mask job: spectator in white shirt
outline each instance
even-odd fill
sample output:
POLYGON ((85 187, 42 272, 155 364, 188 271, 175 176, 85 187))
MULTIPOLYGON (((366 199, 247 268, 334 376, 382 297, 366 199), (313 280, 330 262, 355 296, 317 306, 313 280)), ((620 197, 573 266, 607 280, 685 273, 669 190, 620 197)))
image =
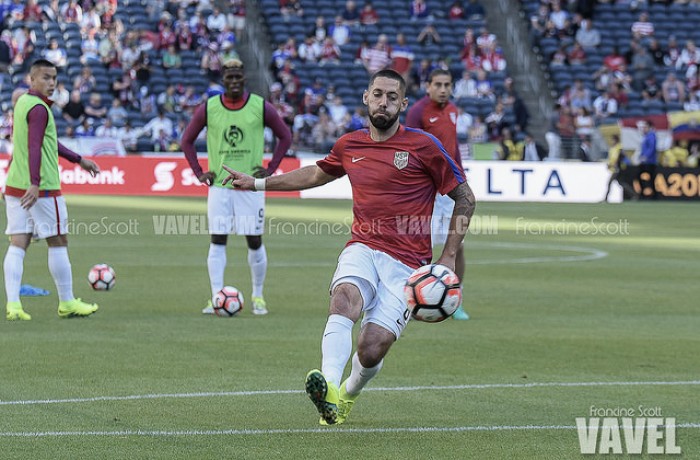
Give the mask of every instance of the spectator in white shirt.
POLYGON ((469 131, 473 123, 473 117, 468 113, 464 111, 462 107, 458 106, 458 111, 456 123, 456 128, 458 140, 462 143, 468 139, 469 131))
POLYGON ((472 75, 469 71, 465 70, 463 73, 462 78, 456 81, 454 89, 453 95, 456 99, 467 98, 474 98, 478 96, 476 81, 472 75))
POLYGON ((157 142, 162 136, 162 132, 165 132, 169 137, 173 130, 173 125, 171 120, 165 116, 165 111, 160 110, 157 116, 149 121, 143 128, 143 133, 150 133, 152 141, 157 142))
POLYGON ((221 11, 218 7, 214 7, 212 14, 207 18, 206 22, 207 28, 211 31, 217 32, 221 32, 227 24, 227 19, 225 15, 221 11))
POLYGON ((51 62, 59 68, 64 68, 67 64, 67 55, 66 50, 60 47, 58 41, 55 39, 51 39, 49 43, 49 48, 42 53, 45 58, 46 59, 51 62))
POLYGON ((594 113, 595 119, 599 121, 605 118, 613 116, 617 113, 618 109, 618 103, 614 98, 610 97, 609 93, 606 91, 596 98, 593 103, 594 113))
POLYGON ((335 23, 329 27, 329 34, 337 46, 342 46, 348 43, 350 35, 350 27, 343 23, 343 18, 340 16, 335 16, 335 23))
POLYGON ((298 51, 298 55, 299 59, 303 62, 310 63, 314 63, 318 62, 321 50, 320 46, 313 35, 308 35, 305 39, 299 46, 298 51))
POLYGON ((581 21, 581 26, 577 32, 575 38, 577 43, 579 43, 584 50, 590 50, 598 47, 601 41, 600 33, 597 29, 593 28, 592 21, 589 19, 585 19, 581 21))
POLYGON ((349 120, 350 114, 348 108, 344 105, 341 97, 336 95, 328 106, 328 111, 330 116, 332 120, 336 126, 344 126, 349 120))
POLYGON ((111 119, 106 118, 101 126, 97 127, 95 131, 95 136, 103 138, 118 138, 119 133, 120 129, 113 125, 111 119))

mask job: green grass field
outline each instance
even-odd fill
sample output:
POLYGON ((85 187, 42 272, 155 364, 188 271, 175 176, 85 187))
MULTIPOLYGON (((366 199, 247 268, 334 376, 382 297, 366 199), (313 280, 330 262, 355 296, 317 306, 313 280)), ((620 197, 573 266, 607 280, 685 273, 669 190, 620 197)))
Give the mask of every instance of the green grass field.
MULTIPOLYGON (((467 245, 466 307, 473 320, 427 324, 411 322, 385 362, 384 369, 358 401, 346 425, 319 428, 317 414, 302 389, 305 372, 320 365, 320 344, 328 302, 327 288, 338 255, 348 237, 349 201, 268 200, 268 235, 264 238, 270 262, 266 292, 270 315, 256 318, 247 310, 233 320, 206 316, 199 313, 209 293, 206 260, 208 238, 199 226, 206 213, 205 200, 71 196, 67 200, 74 230, 69 242, 77 296, 100 303, 99 313, 87 319, 61 320, 56 315, 57 298, 46 264, 46 244, 32 245, 25 262, 24 282, 52 290, 51 297, 23 297, 24 308, 34 316, 32 322, 0 322, 0 458, 7 459, 469 459, 588 459, 580 453, 575 420, 596 408, 659 408, 656 414, 677 419, 676 443, 682 450, 681 458, 700 459, 698 276, 700 272, 700 215, 697 204, 633 203, 620 205, 480 204, 467 245), (114 291, 93 293, 85 280, 90 265, 102 262, 113 265, 119 277, 114 291), (157 234, 155 228, 175 233, 177 220, 193 224, 185 234, 157 234)), ((229 244, 227 282, 251 294, 243 238, 233 238, 229 244)))

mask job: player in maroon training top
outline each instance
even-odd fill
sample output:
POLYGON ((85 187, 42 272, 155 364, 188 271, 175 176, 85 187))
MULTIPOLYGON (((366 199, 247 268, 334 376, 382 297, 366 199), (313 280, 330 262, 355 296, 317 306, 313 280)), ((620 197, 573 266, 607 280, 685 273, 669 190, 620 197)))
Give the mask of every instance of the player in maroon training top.
MULTIPOLYGON (((449 99, 452 93, 453 81, 449 71, 442 69, 435 69, 430 74, 428 78, 427 94, 413 105, 407 114, 406 125, 422 129, 436 137, 450 154, 457 165, 462 165, 457 138, 456 127, 458 109, 449 99)), ((432 244, 437 246, 445 243, 453 210, 454 202, 450 197, 438 194, 435 199, 432 223, 432 244)), ((463 248, 460 244, 455 261, 455 272, 461 281, 463 279, 465 269, 463 248)), ((453 315, 453 319, 468 320, 469 316, 461 305, 453 315)))
POLYGON ((257 179, 225 167, 231 174, 223 180, 243 190, 300 190, 322 185, 347 174, 352 187, 354 220, 351 239, 340 255, 332 282, 329 315, 322 339, 322 368, 307 373, 306 390, 321 416, 320 424, 343 423, 364 386, 379 372, 385 356, 404 328, 409 317, 403 298, 405 280, 416 267, 428 263, 432 255, 429 224, 436 192, 447 194, 455 201, 454 212, 444 249, 437 262, 454 269, 456 256, 475 208, 474 196, 465 179, 464 174, 435 137, 422 131, 401 126, 398 115, 407 108, 406 85, 400 75, 392 70, 383 70, 372 75, 362 102, 367 105, 371 127, 344 135, 336 143, 327 157, 316 164, 281 175, 257 179), (352 353, 352 331, 354 323, 362 316, 362 325, 350 374, 341 384, 344 369, 352 353))

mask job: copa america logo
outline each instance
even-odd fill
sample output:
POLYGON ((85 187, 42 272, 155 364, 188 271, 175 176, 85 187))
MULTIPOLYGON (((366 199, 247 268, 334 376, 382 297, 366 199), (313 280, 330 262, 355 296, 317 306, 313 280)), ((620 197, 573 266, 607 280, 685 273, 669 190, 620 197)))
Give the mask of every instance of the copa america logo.
POLYGON ((244 136, 242 131, 239 127, 235 125, 230 125, 228 129, 224 131, 224 139, 230 146, 235 148, 239 143, 243 141, 244 136))

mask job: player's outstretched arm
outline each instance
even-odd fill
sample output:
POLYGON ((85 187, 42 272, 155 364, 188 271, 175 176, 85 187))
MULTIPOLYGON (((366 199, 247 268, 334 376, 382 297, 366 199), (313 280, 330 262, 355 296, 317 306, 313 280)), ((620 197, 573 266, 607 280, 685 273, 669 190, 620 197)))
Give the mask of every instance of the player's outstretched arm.
POLYGON ((455 269, 455 260, 457 252, 462 243, 467 231, 472 217, 476 207, 476 200, 472 191, 466 181, 453 189, 448 195, 455 201, 455 205, 450 223, 449 231, 443 251, 436 263, 444 265, 453 270, 455 269))
POLYGON ((222 186, 230 182, 235 187, 242 190, 262 190, 291 191, 307 189, 326 184, 336 179, 336 177, 326 173, 316 165, 311 165, 283 174, 257 179, 249 175, 231 169, 225 165, 222 167, 230 174, 222 180, 222 186))

